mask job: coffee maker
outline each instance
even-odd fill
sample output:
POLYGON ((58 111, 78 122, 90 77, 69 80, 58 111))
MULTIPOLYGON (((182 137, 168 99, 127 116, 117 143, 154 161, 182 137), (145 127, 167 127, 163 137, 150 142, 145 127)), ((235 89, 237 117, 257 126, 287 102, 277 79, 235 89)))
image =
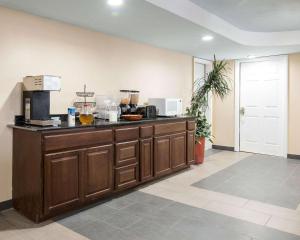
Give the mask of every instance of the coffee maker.
POLYGON ((61 77, 46 75, 40 76, 28 76, 23 79, 24 88, 23 95, 23 112, 25 119, 25 123, 28 124, 42 126, 50 126, 54 125, 54 121, 50 119, 50 91, 60 91, 61 81, 61 77))

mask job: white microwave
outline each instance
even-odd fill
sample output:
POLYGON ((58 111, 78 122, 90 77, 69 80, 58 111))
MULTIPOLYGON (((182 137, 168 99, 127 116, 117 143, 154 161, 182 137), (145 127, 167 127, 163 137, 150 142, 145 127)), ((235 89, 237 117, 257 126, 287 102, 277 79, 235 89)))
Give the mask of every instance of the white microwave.
POLYGON ((149 105, 153 105, 156 106, 157 111, 157 115, 164 116, 173 116, 182 115, 182 99, 174 98, 149 98, 149 105))

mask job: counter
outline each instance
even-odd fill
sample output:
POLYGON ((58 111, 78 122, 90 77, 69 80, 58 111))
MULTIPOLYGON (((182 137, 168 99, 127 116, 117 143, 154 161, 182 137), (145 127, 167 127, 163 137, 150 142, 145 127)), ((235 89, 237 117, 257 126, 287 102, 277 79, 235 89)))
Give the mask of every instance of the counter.
POLYGON ((76 125, 74 126, 68 126, 68 124, 66 121, 62 121, 62 124, 58 126, 49 126, 43 127, 39 126, 29 125, 23 123, 15 124, 8 124, 8 127, 12 128, 16 128, 31 131, 44 131, 59 130, 76 129, 74 130, 81 128, 105 128, 122 126, 126 126, 143 124, 159 122, 165 122, 183 120, 191 120, 195 119, 193 117, 183 116, 179 116, 177 117, 160 117, 149 119, 143 119, 139 121, 132 121, 120 120, 117 122, 110 122, 106 120, 99 119, 95 119, 95 121, 90 125, 83 125, 76 121, 76 125))

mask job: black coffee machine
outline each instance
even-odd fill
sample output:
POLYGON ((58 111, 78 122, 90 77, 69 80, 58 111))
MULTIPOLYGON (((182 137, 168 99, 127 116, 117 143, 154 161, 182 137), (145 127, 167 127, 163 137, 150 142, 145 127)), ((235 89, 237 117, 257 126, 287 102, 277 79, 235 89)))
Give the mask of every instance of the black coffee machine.
POLYGON ((34 125, 45 126, 49 126, 54 125, 55 121, 50 119, 50 91, 60 91, 61 87, 61 76, 45 75, 39 75, 37 76, 27 76, 23 78, 24 91, 23 92, 23 114, 25 118, 25 123, 34 125))
POLYGON ((23 113, 25 117, 25 122, 28 124, 43 126, 53 125, 53 121, 50 118, 50 91, 23 91, 23 113))

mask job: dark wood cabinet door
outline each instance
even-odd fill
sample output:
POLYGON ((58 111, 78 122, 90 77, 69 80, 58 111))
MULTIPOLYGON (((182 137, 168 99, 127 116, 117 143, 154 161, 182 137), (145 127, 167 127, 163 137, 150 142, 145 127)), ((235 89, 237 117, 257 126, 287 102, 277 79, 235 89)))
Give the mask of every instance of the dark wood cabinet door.
POLYGON ((134 141, 121 143, 117 143, 116 146, 116 164, 115 162, 116 167, 128 166, 129 165, 134 164, 139 162, 139 141, 138 140, 134 141))
POLYGON ((188 131, 187 134, 187 160, 188 164, 194 164, 195 162, 195 131, 188 131))
POLYGON ((171 167, 171 143, 170 136, 165 136, 161 137, 155 137, 154 140, 154 173, 156 177, 168 174, 172 171, 171 167))
POLYGON ((135 186, 136 185, 138 184, 139 176, 139 166, 137 163, 135 164, 123 167, 117 168, 115 170, 115 186, 117 190, 120 190, 135 186))
POLYGON ((147 138, 149 139, 142 139, 140 142, 140 177, 142 182, 150 180, 153 178, 153 139, 151 138, 147 138))
POLYGON ((68 209, 80 203, 82 199, 82 180, 81 182, 82 174, 82 163, 84 152, 82 151, 67 151, 69 152, 64 152, 49 154, 45 155, 44 162, 45 160, 45 166, 44 179, 45 183, 44 200, 44 210, 46 215, 49 214, 63 211, 68 209))
POLYGON ((113 191, 113 144, 109 145, 90 148, 86 150, 85 154, 84 165, 84 196, 86 200, 92 199, 96 199, 112 191, 113 191))
POLYGON ((171 157, 172 169, 175 170, 181 169, 185 167, 187 165, 186 158, 186 132, 178 134, 175 135, 172 135, 171 140, 171 157))

